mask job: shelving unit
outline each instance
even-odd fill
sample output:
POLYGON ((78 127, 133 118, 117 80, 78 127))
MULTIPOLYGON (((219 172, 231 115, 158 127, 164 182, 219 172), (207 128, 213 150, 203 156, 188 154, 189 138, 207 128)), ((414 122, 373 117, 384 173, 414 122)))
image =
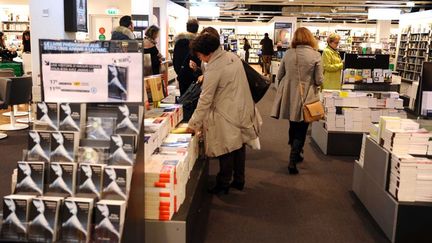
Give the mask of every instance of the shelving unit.
POLYGON ((413 26, 409 26, 403 30, 400 39, 399 44, 399 48, 397 60, 397 70, 402 78, 402 81, 411 83, 420 81, 421 75, 422 65, 424 61, 432 60, 432 56, 429 50, 431 45, 432 38, 432 34, 431 27, 419 30, 415 30, 413 26))
POLYGON ((258 54, 258 52, 261 48, 260 41, 264 38, 264 34, 258 33, 250 33, 246 34, 236 34, 238 42, 239 50, 243 50, 244 41, 242 39, 246 37, 249 41, 251 48, 249 51, 249 63, 258 63, 259 59, 258 54))
POLYGON ((14 45, 18 47, 21 43, 22 39, 22 33, 28 28, 26 27, 30 25, 30 21, 2 21, 1 27, 1 31, 5 33, 6 41, 7 45, 9 46, 14 45))

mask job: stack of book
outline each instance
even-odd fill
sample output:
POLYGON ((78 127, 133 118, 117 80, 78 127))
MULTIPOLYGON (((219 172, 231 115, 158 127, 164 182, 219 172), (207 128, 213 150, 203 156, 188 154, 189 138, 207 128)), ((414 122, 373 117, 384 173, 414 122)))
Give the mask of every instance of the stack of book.
POLYGON ((413 201, 432 202, 432 160, 424 157, 415 157, 407 154, 403 155, 392 154, 391 161, 391 166, 389 186, 389 191, 394 197, 400 201, 408 201, 415 202, 413 201))
POLYGON ((358 92, 332 91, 324 91, 323 93, 325 109, 325 125, 327 130, 332 131, 368 132, 370 128, 370 124, 378 122, 381 116, 395 116, 403 118, 406 118, 406 114, 403 110, 403 103, 401 99, 399 99, 399 94, 395 92, 372 92, 374 93, 358 92))

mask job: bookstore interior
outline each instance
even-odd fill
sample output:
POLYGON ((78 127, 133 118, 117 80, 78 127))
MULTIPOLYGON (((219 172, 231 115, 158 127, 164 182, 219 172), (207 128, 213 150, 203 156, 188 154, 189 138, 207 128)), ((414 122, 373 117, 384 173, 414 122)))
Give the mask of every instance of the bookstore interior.
POLYGON ((277 242, 432 242, 432 24, 432 1, 285 0, 0 0, 0 185, 0 242, 144 242, 148 243, 277 242), (205 95, 225 89, 221 84, 211 92, 205 80, 214 74, 211 51, 206 57, 200 50, 208 50, 198 44, 201 35, 215 36, 214 29, 217 33, 220 45, 215 51, 243 60, 244 71, 235 71, 246 77, 255 106, 255 115, 260 112, 259 136, 246 144, 246 184, 233 184, 219 193, 212 188, 219 180, 218 167, 233 170, 236 177, 238 163, 208 156, 209 132, 212 120, 210 114, 241 130, 245 128, 229 119, 215 107, 216 99, 209 101, 205 95), (310 30, 317 44, 315 51, 322 55, 324 83, 319 93, 320 118, 310 123, 298 173, 294 176, 289 169, 291 143, 288 145, 288 120, 274 120, 269 112, 276 96, 290 79, 280 77, 289 63, 287 58, 296 30, 302 26, 310 30), (193 130, 188 122, 196 109, 208 110, 201 133, 193 130), (329 76, 337 85, 339 89, 324 89, 329 76), (327 65, 324 59, 328 48, 336 55, 327 65), (264 52, 268 37, 273 49, 273 55, 264 52), (337 47, 330 45, 335 39, 339 41, 337 47), (191 85, 180 91, 189 80, 191 85))

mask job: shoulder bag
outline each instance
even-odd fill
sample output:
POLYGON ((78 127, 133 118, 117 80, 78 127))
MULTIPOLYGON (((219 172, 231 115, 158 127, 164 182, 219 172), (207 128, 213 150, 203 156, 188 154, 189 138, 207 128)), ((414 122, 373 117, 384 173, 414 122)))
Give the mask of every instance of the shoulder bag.
POLYGON ((260 74, 252 67, 246 62, 243 59, 242 62, 247 78, 252 97, 255 103, 257 103, 260 101, 267 91, 271 83, 269 79, 260 74))
MULTIPOLYGON (((320 100, 307 104, 306 103, 306 99, 308 95, 308 92, 305 96, 304 91, 305 88, 300 75, 300 71, 299 67, 297 51, 296 52, 296 60, 297 70, 299 81, 299 86, 303 107, 303 120, 308 123, 315 122, 313 121, 318 121, 324 118, 324 109, 323 105, 320 100)), ((314 88, 317 89, 317 87, 314 88)))

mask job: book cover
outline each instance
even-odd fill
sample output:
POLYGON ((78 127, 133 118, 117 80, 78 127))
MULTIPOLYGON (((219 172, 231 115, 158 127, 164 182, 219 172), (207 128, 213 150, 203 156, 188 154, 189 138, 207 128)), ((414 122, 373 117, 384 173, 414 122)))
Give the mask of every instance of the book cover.
POLYGON ((61 104, 60 105, 60 112, 59 129, 62 131, 72 131, 79 132, 81 129, 81 116, 82 118, 81 109, 81 104, 63 103, 61 104))
POLYGON ((40 198, 34 198, 30 204, 29 216, 28 233, 28 238, 30 241, 45 242, 52 242, 57 240, 59 235, 60 223, 59 219, 60 209, 62 204, 63 198, 57 197, 42 197, 40 198))
POLYGON ((74 162, 75 152, 79 142, 79 134, 72 132, 53 132, 51 135, 51 146, 50 161, 63 162, 74 162))
POLYGON ((26 240, 27 234, 27 228, 26 223, 28 219, 29 206, 33 196, 21 195, 10 195, 4 197, 3 202, 3 223, 1 233, 3 239, 20 240, 26 240))
POLYGON ((58 107, 57 103, 50 103, 40 102, 35 106, 37 106, 36 117, 35 126, 36 130, 58 130, 58 107))
POLYGON ((131 180, 132 174, 132 166, 106 166, 104 169, 103 185, 102 196, 103 199, 120 200, 127 200, 130 187, 131 180))
POLYGON ((49 170, 47 178, 46 192, 50 195, 55 195, 67 197, 70 196, 74 196, 75 187, 76 181, 76 171, 77 165, 76 163, 60 162, 51 162, 49 166, 49 170))
POLYGON ((124 101, 128 100, 128 68, 114 65, 108 65, 108 98, 112 99, 116 101, 124 101))
POLYGON ((123 231, 126 204, 125 201, 115 201, 103 200, 97 203, 95 211, 95 226, 93 236, 93 242, 104 243, 120 242, 123 231))
POLYGON ((64 203, 62 214, 61 235, 61 239, 66 242, 80 242, 85 243, 90 241, 90 228, 92 217, 94 203, 94 199, 82 198, 67 198, 64 203))
POLYGON ((77 193, 79 193, 90 194, 98 197, 99 199, 102 189, 102 182, 104 165, 94 164, 84 164, 84 163, 79 165, 78 179, 77 188, 76 187, 77 193))
POLYGON ((27 160, 30 161, 43 161, 48 162, 50 161, 51 143, 51 133, 49 132, 40 132, 32 130, 33 131, 29 131, 28 141, 28 145, 27 160))
POLYGON ((109 154, 109 150, 108 148, 98 147, 80 147, 79 146, 77 155, 78 154, 77 159, 78 157, 78 163, 103 164, 107 164, 109 154))
POLYGON ((116 126, 116 131, 115 129, 116 134, 139 134, 139 120, 140 106, 138 105, 129 105, 123 104, 125 105, 119 105, 118 108, 118 112, 116 126))
POLYGON ((105 140, 109 141, 110 140, 110 136, 114 133, 115 123, 115 118, 113 117, 88 117, 86 130, 87 136, 88 139, 97 140, 105 140))
POLYGON ((110 148, 110 152, 109 163, 112 165, 129 165, 129 166, 134 164, 134 155, 136 140, 136 136, 134 135, 114 135, 112 136, 111 137, 110 148))
POLYGON ((18 169, 17 184, 15 189, 15 193, 20 194, 41 195, 43 194, 44 176, 44 170, 45 162, 18 162, 17 164, 18 169))

